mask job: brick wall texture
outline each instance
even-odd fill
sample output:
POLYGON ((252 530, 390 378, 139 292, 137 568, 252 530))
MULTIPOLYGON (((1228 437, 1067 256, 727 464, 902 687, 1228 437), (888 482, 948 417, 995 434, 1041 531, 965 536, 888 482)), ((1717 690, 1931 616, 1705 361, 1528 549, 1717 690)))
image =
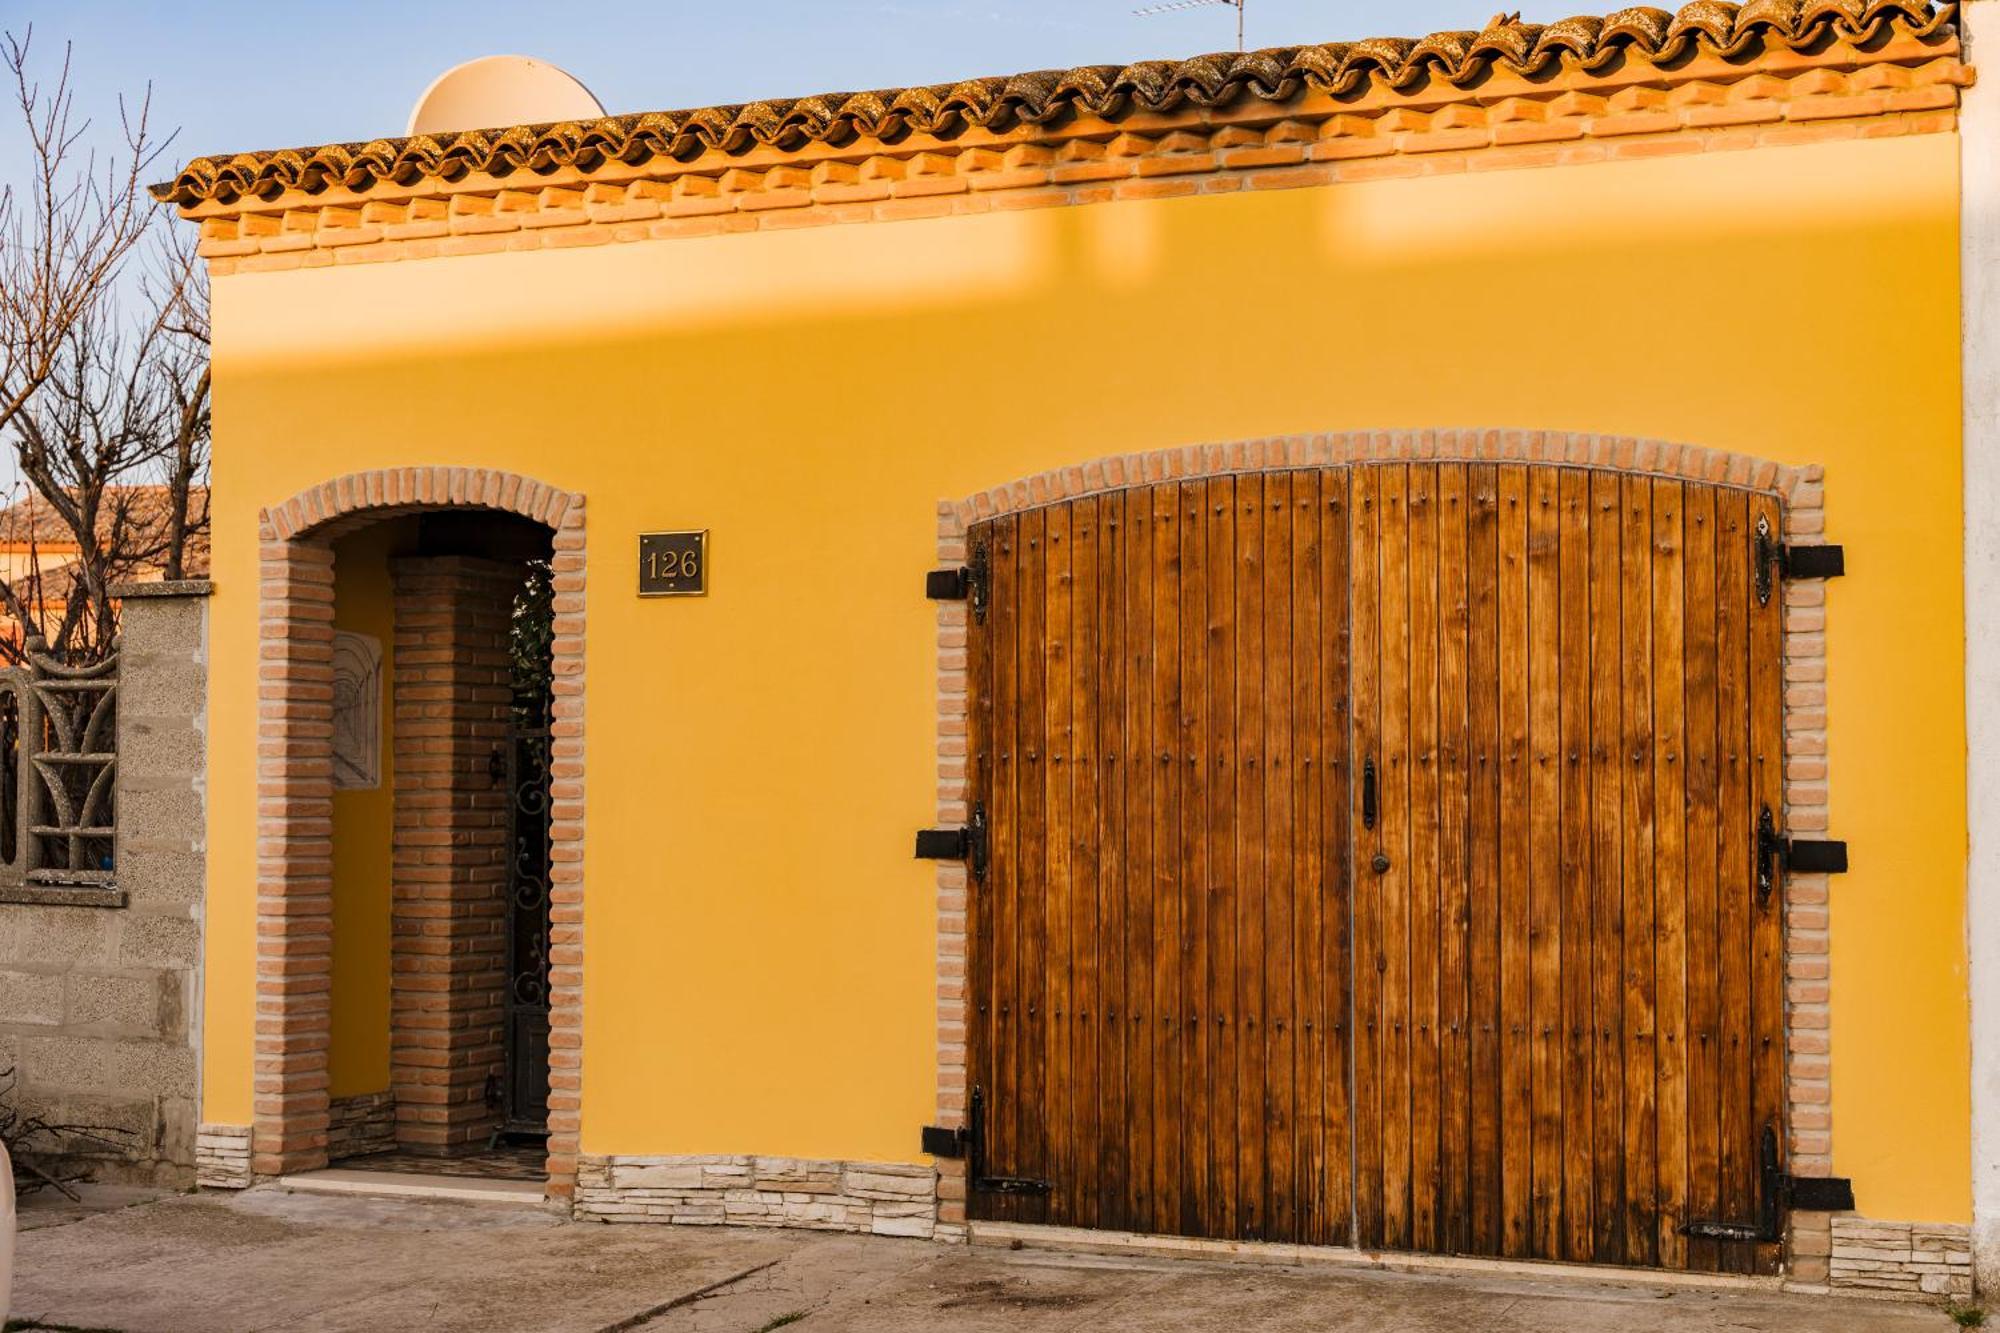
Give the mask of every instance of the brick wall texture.
POLYGON ((392 561, 394 609, 394 799, 391 1016, 391 1073, 399 1146, 416 1153, 445 1154, 484 1142, 499 1125, 499 1108, 488 1096, 505 1076, 510 791, 490 773, 491 758, 505 748, 511 699, 509 648, 512 606, 525 574, 519 565, 459 557, 414 557, 392 561))
POLYGON ((164 585, 124 603, 117 713, 116 834, 117 906, 58 905, 60 891, 48 892, 41 903, 0 903, 0 1070, 16 1069, 15 1104, 52 1121, 108 1127, 123 1135, 119 1148, 79 1141, 65 1145, 99 1177, 179 1187, 193 1182, 197 1156, 196 986, 205 877, 204 766, 207 583, 164 585))

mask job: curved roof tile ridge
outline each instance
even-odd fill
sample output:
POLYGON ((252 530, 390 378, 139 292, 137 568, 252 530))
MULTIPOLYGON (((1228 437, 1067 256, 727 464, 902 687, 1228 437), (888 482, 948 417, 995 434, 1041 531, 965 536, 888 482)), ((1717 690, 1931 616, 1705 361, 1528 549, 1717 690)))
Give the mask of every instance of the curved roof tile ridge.
POLYGON ((1865 42, 1892 29, 1924 39, 1954 27, 1956 0, 1692 0, 1676 13, 1646 5, 1539 25, 1501 14, 1482 31, 1442 31, 1419 38, 1380 38, 1018 74, 943 84, 606 117, 586 123, 565 122, 195 158, 171 181, 151 188, 156 199, 184 206, 340 188, 361 192, 382 181, 407 187, 428 176, 452 181, 474 171, 494 175, 568 167, 590 170, 611 159, 634 166, 656 156, 686 161, 712 151, 736 155, 767 147, 789 152, 817 142, 840 146, 859 138, 893 141, 911 133, 947 136, 966 130, 1046 125, 1077 113, 1114 121, 1133 114, 1212 108, 1243 100, 1283 103, 1305 91, 1352 97, 1374 83, 1402 92, 1436 79, 1464 89, 1498 71, 1532 78, 1564 65, 1593 74, 1631 57, 1665 65, 1702 53, 1735 60, 1773 45, 1801 51, 1829 39, 1865 42))

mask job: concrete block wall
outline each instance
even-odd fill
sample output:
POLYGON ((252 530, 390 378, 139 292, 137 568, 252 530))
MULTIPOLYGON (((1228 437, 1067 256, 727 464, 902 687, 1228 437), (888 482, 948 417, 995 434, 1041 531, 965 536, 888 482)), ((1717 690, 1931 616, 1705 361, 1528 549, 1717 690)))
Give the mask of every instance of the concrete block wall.
POLYGON ((122 643, 117 710, 115 892, 67 895, 58 887, 0 891, 0 1069, 16 1069, 15 1099, 23 1109, 52 1121, 120 1130, 120 1148, 75 1141, 67 1147, 98 1178, 182 1187, 194 1181, 197 1110, 198 973, 205 866, 203 789, 207 662, 205 581, 123 586, 122 643))

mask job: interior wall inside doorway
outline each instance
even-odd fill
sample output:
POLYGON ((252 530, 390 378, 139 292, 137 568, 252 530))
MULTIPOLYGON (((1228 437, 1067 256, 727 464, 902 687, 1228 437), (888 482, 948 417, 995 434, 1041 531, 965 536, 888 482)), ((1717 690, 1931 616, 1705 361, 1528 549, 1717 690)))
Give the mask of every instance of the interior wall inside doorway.
POLYGON ((388 684, 394 673, 394 605, 389 562, 392 554, 415 548, 417 519, 413 517, 372 524, 336 542, 335 629, 369 636, 382 646, 379 734, 382 750, 379 785, 371 789, 336 789, 333 798, 333 892, 332 1029, 329 1065, 330 1095, 335 1101, 387 1093, 390 1085, 390 1029, 393 772, 394 712, 388 684))

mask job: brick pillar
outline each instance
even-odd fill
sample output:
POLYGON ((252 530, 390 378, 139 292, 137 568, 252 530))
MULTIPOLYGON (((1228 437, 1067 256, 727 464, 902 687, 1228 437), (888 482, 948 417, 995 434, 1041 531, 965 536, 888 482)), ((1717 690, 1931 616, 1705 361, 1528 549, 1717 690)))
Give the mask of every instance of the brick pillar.
POLYGON ((332 802, 331 749, 334 564, 332 548, 306 540, 279 540, 266 519, 261 548, 258 758, 258 946, 252 1167, 257 1175, 280 1175, 325 1166, 328 1133, 328 1056, 330 1041, 332 909, 332 802))
POLYGON ((509 640, 512 604, 524 574, 517 565, 452 555, 394 560, 394 820, 392 933, 391 1076, 397 1107, 397 1141, 404 1150, 442 1155, 482 1144, 500 1121, 486 1094, 503 1079, 509 789, 492 776, 493 757, 505 744, 510 703, 509 640))

